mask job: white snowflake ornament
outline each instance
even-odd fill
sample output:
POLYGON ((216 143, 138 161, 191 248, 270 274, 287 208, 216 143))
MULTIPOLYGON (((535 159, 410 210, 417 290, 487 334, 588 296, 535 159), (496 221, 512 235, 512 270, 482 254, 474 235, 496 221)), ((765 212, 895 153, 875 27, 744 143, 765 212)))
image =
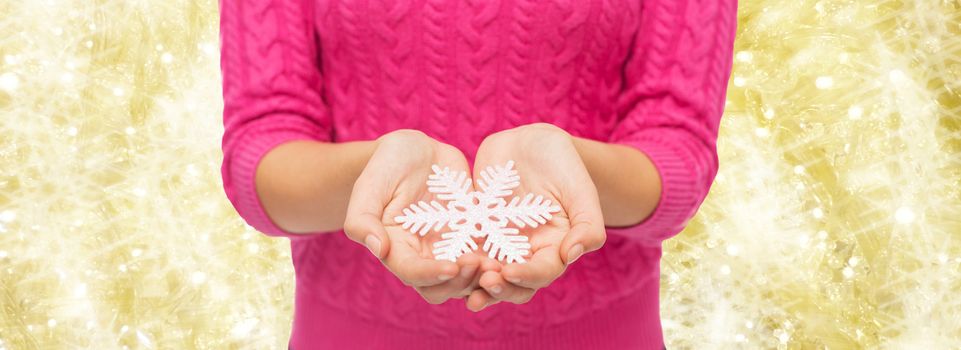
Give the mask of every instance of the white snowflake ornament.
POLYGON ((514 162, 509 160, 505 166, 488 167, 481 172, 481 178, 477 182, 481 191, 469 191, 472 181, 465 172, 452 171, 446 167, 442 169, 437 165, 432 166, 433 173, 427 178, 428 192, 436 194, 437 199, 447 201, 446 207, 437 201, 428 202, 423 201, 413 204, 403 210, 404 215, 395 217, 395 221, 402 224, 403 228, 424 237, 430 230, 439 231, 446 225, 452 231, 441 234, 442 240, 435 243, 433 252, 436 259, 455 261, 459 256, 479 248, 473 238, 487 237, 482 247, 489 257, 510 263, 516 262, 523 263, 531 248, 528 237, 519 234, 519 228, 536 227, 547 222, 560 208, 540 195, 528 194, 522 198, 515 196, 508 202, 503 198, 512 194, 511 190, 519 185, 520 177, 513 168, 514 162), (507 227, 512 222, 517 228, 507 227))

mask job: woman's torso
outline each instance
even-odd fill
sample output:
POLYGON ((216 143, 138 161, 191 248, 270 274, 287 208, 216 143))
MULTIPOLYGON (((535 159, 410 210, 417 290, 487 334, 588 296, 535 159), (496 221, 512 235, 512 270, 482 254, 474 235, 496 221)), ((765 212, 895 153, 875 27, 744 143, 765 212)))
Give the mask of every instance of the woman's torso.
POLYGON ((616 98, 622 87, 621 70, 639 19, 639 2, 622 0, 602 1, 498 1, 490 0, 456 1, 447 0, 395 1, 319 0, 314 1, 315 25, 319 38, 325 98, 334 119, 334 139, 338 141, 369 139, 398 128, 417 129, 463 150, 470 159, 485 135, 515 126, 537 122, 551 122, 578 136, 601 139, 609 135, 616 122, 616 98))
MULTIPOLYGON (((596 139, 608 138, 619 116, 617 97, 622 88, 622 69, 639 21, 640 2, 623 0, 561 1, 462 1, 444 0, 398 1, 316 0, 313 10, 321 55, 319 64, 323 75, 323 96, 333 118, 333 139, 337 142, 372 139, 399 128, 414 128, 461 149, 472 160, 479 144, 490 133, 533 122, 551 122, 578 136, 596 139)), ((292 242, 299 298, 309 298, 326 307, 351 314, 366 321, 430 335, 468 334, 479 339, 534 332, 550 325, 575 320, 592 312, 603 312, 610 302, 644 289, 644 293, 657 293, 660 247, 643 247, 613 235, 602 249, 581 259, 552 285, 539 291, 527 305, 499 304, 477 315, 466 310, 462 300, 429 306, 411 289, 404 286, 362 247, 338 234, 292 242)), ((294 323, 323 316, 299 309, 294 323)))

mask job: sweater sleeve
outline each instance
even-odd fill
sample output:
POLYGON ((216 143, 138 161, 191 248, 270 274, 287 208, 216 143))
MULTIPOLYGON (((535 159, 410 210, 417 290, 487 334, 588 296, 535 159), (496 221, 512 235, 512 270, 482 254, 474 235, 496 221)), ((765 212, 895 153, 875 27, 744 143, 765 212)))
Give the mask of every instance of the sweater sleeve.
POLYGON ((651 159, 661 177, 662 192, 656 209, 641 223, 626 227, 607 227, 610 234, 624 235, 650 245, 657 245, 681 231, 706 197, 718 169, 716 145, 719 123, 724 108, 727 85, 731 70, 736 23, 737 0, 698 1, 690 0, 644 0, 642 7, 640 23, 623 69, 626 87, 617 98, 618 122, 609 142, 637 148, 651 159))
POLYGON ((222 142, 224 156, 221 171, 224 189, 228 198, 239 214, 249 225, 267 235, 294 238, 305 236, 281 230, 266 214, 255 188, 255 174, 259 162, 268 151, 283 143, 295 140, 331 141, 331 117, 322 97, 321 74, 318 56, 319 51, 307 1, 295 0, 220 0, 221 67, 223 82, 224 109, 223 114, 224 132, 222 142))

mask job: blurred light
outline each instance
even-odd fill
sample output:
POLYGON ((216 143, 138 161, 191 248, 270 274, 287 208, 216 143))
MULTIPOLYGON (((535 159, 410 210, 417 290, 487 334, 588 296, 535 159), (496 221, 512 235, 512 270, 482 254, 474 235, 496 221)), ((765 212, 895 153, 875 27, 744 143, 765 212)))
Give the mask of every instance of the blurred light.
MULTIPOLYGON (((667 348, 855 349, 961 349, 959 283, 953 278, 961 261, 961 209, 956 200, 961 197, 961 123, 961 34, 961 9, 953 1, 740 1, 733 67, 717 144, 719 170, 708 197, 686 230, 663 244, 660 305, 667 348)), ((0 277, 0 349, 161 349, 286 348, 293 305, 294 277, 289 241, 264 237, 246 225, 226 200, 220 178, 222 114, 217 0, 10 1, 3 5, 0 47, 0 277)), ((363 36, 369 48, 384 45, 384 36, 363 36)))
POLYGON ((198 272, 194 272, 191 276, 191 281, 195 284, 201 284, 205 282, 207 278, 205 273, 201 271, 196 271, 198 272))
POLYGON ((906 77, 903 71, 896 69, 889 71, 889 78, 892 83, 904 83, 906 79, 906 77))
POLYGON ((820 208, 815 208, 812 210, 812 214, 815 218, 819 219, 824 217, 824 213, 822 209, 820 208))
POLYGON ((912 209, 907 207, 901 207, 897 209, 895 214, 895 218, 898 223, 905 224, 912 223, 915 219, 915 215, 912 209))
POLYGON ((848 110, 848 114, 849 118, 853 120, 857 120, 860 119, 863 114, 863 108, 857 105, 852 105, 848 110))
POLYGON ((9 92, 13 92, 18 90, 20 83, 19 78, 13 73, 5 73, 0 76, 0 89, 9 92))
POLYGON ((834 81, 833 77, 829 76, 821 76, 816 79, 815 83, 817 88, 820 89, 828 89, 834 86, 834 81))
POLYGON ((753 55, 751 52, 747 51, 740 51, 735 54, 735 58, 739 61, 746 63, 751 63, 753 60, 753 55))

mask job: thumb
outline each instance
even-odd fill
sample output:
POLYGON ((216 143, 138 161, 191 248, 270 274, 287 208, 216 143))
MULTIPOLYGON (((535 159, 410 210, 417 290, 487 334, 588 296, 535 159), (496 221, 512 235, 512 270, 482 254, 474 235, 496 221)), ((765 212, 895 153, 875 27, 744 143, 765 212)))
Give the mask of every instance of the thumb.
POLYGON ((571 223, 571 228, 562 241, 559 252, 564 263, 568 265, 572 263, 585 253, 600 249, 606 241, 606 231, 602 212, 596 194, 590 197, 591 191, 584 191, 573 197, 572 205, 563 205, 567 208, 571 223))
POLYGON ((382 260, 386 257, 390 249, 390 242, 388 238, 387 233, 379 217, 369 213, 359 213, 361 214, 348 215, 344 225, 344 230, 346 234, 350 239, 367 247, 373 255, 382 260))
POLYGON ((387 202, 380 194, 386 192, 379 186, 371 186, 377 181, 372 181, 365 176, 368 170, 366 169, 354 184, 348 205, 344 227, 345 234, 352 240, 367 247, 375 257, 381 260, 385 259, 390 249, 390 243, 385 229, 381 219, 387 202))
POLYGON ((562 242, 560 252, 562 261, 567 265, 572 263, 585 253, 599 249, 604 243, 606 239, 606 233, 603 226, 599 226, 590 222, 583 221, 573 225, 570 231, 564 238, 562 242))

